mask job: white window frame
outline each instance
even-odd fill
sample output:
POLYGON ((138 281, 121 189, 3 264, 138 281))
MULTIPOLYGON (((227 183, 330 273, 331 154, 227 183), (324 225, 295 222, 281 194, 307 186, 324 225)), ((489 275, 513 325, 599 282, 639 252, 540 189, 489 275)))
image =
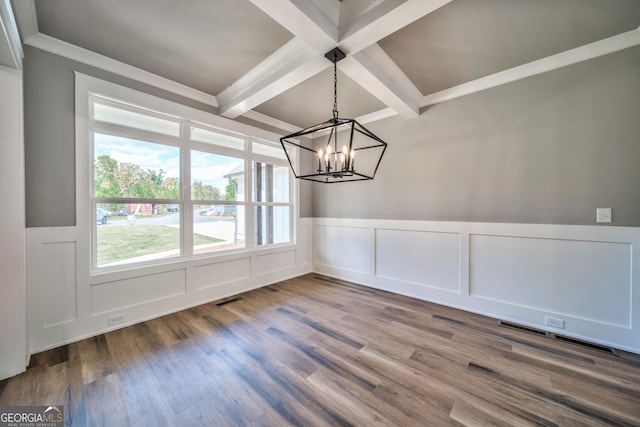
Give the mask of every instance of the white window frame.
POLYGON ((298 196, 298 184, 289 170, 289 204, 289 229, 290 241, 285 243, 255 246, 254 213, 256 205, 264 206, 264 202, 254 203, 250 168, 254 160, 288 167, 288 160, 253 153, 252 142, 269 143, 278 148, 280 135, 187 106, 76 72, 76 221, 78 232, 83 236, 86 232, 87 251, 79 247, 78 268, 83 269, 82 263, 88 267, 89 276, 125 270, 137 270, 146 267, 187 262, 194 259, 225 256, 231 253, 246 252, 291 246, 296 244, 295 228, 299 215, 298 196), (149 203, 179 203, 181 215, 181 252, 179 257, 165 258, 144 262, 128 263, 116 266, 97 266, 96 217, 96 204, 101 203, 111 203, 110 198, 94 198, 93 179, 94 150, 93 132, 102 132, 176 147, 180 148, 180 177, 181 195, 179 201, 172 199, 149 199, 149 203), (245 166, 245 201, 219 201, 202 203, 191 200, 191 176, 190 153, 191 149, 244 158, 245 166), (245 247, 193 255, 193 224, 191 213, 195 204, 228 205, 245 206, 245 247), (116 105, 120 108, 133 110, 157 117, 175 119, 180 123, 180 137, 92 120, 92 96, 99 97, 101 103, 116 105), (215 132, 224 133, 237 137, 245 138, 245 151, 190 140, 191 126, 205 127, 215 132))

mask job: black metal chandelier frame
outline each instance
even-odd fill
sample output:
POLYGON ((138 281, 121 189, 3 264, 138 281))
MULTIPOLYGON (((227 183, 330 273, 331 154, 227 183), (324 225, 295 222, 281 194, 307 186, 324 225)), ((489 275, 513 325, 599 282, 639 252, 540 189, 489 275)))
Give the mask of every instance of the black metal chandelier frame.
POLYGON ((334 94, 333 117, 326 121, 301 130, 279 139, 296 178, 325 183, 330 183, 369 180, 374 178, 387 146, 385 142, 354 119, 340 118, 337 107, 337 62, 345 58, 345 54, 337 47, 324 54, 334 65, 334 94), (317 156, 317 167, 310 168, 305 172, 295 166, 295 161, 291 158, 296 154, 287 148, 288 145, 297 147, 303 153, 309 152, 317 156), (376 150, 379 156, 367 170, 356 168, 356 157, 360 157, 357 153, 364 153, 367 150, 376 150), (297 142, 303 137, 314 139, 319 138, 326 138, 326 143, 317 151, 297 142), (342 150, 339 149, 338 133, 349 135, 349 144, 344 144, 342 150), (354 144, 354 139, 357 135, 366 137, 367 144, 354 144))

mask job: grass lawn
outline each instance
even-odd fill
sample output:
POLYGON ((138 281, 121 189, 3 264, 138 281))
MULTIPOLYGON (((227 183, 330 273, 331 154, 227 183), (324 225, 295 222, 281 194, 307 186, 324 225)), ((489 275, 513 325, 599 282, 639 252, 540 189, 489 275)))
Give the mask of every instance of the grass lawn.
MULTIPOLYGON (((162 225, 111 226, 113 227, 99 225, 97 229, 98 245, 98 266, 113 262, 171 250, 178 250, 180 246, 180 230, 176 228, 162 225)), ((195 245, 220 242, 224 240, 195 233, 195 245)))

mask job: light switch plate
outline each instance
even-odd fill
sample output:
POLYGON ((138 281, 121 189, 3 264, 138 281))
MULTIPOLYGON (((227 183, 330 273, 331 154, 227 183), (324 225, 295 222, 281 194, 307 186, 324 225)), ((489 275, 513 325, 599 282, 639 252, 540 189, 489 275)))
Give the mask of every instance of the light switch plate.
POLYGON ((611 208, 597 208, 597 223, 611 223, 612 221, 612 212, 611 208))

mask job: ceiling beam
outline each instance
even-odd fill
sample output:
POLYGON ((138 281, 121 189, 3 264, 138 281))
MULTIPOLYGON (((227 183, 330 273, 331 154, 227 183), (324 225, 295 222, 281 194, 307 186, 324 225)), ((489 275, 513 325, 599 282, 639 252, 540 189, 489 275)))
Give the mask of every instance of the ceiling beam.
POLYGON ((300 38, 293 38, 274 53, 222 91, 216 97, 220 108, 219 113, 225 117, 232 118, 239 116, 331 66, 331 63, 308 46, 300 38))
POLYGON ((418 102, 422 96, 399 68, 377 45, 377 41, 446 4, 452 0, 386 0, 376 2, 351 18, 344 30, 338 28, 340 13, 340 2, 333 0, 251 0, 253 4, 294 34, 294 39, 270 56, 216 96, 220 107, 220 114, 232 118, 241 115, 320 72, 331 65, 321 56, 338 44, 346 53, 355 56, 340 63, 340 68, 363 87, 404 117, 416 117, 419 113, 418 102), (344 39, 338 40, 339 32, 344 32, 344 39), (354 55, 368 47, 372 47, 359 55, 354 55))
POLYGON ((249 0, 256 6, 318 53, 323 54, 336 46, 338 39, 339 2, 335 0, 328 1, 324 0, 249 0))
POLYGON ((544 58, 465 83, 437 92, 424 96, 419 107, 424 107, 453 99, 487 89, 557 69, 602 56, 635 46, 640 45, 640 28, 633 30, 544 58))
POLYGON ((295 37, 216 96, 220 106, 220 114, 231 119, 242 115, 261 104, 310 78, 329 67, 331 63, 324 58, 323 54, 336 46, 338 35, 339 2, 335 0, 330 1, 322 0, 251 0, 252 3, 293 34, 295 37))
POLYGON ((373 5, 363 10, 340 28, 340 46, 346 54, 353 54, 375 43, 393 33, 449 3, 452 0, 386 0, 373 3, 373 5))
POLYGON ((422 98, 422 94, 379 45, 376 43, 338 63, 341 70, 368 91, 403 117, 408 118, 416 118, 419 114, 419 103, 422 98))

